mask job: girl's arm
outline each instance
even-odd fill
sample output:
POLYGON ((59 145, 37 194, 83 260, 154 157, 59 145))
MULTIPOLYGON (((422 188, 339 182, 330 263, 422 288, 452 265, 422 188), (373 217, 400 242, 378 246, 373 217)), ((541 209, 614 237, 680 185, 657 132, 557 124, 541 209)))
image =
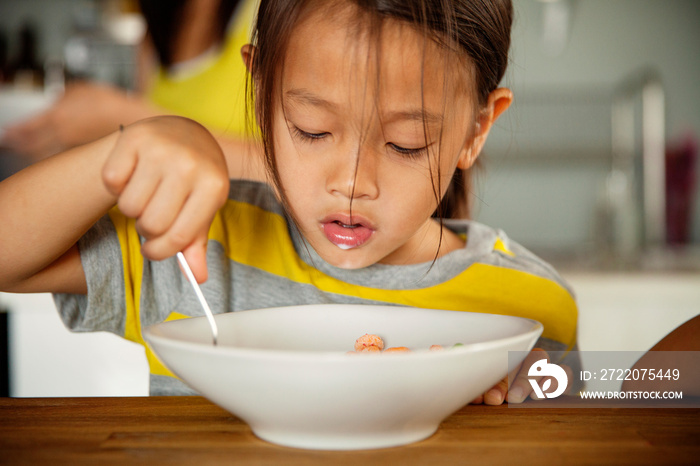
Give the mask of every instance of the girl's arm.
POLYGON ((0 183, 0 290, 30 292, 86 292, 86 284, 76 245, 78 239, 116 203, 125 215, 136 219, 137 231, 146 238, 142 250, 145 256, 154 260, 161 260, 183 250, 199 281, 206 280, 205 254, 208 228, 217 210, 225 201, 229 190, 226 164, 220 147, 207 130, 193 121, 177 117, 158 117, 137 123, 118 133, 47 159, 28 168, 0 183))
POLYGON ((31 292, 86 292, 86 282, 75 245, 77 241, 116 201, 115 196, 108 192, 100 176, 101 169, 117 138, 116 134, 95 142, 52 157, 33 165, 0 183, 0 224, 2 228, 0 243, 0 288, 4 291, 31 292))

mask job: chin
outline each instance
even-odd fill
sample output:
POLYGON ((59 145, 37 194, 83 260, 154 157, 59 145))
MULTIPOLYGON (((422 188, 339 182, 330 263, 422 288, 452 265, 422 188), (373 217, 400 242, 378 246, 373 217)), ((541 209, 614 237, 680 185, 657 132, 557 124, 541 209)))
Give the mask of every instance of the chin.
POLYGON ((368 263, 350 260, 343 260, 339 261, 333 261, 335 262, 326 261, 335 267, 348 270, 352 270, 361 269, 367 267, 373 263, 368 263))
POLYGON ((322 258, 331 265, 338 268, 350 270, 365 268, 375 263, 367 258, 362 253, 356 254, 360 251, 352 250, 343 251, 338 248, 338 251, 333 253, 331 257, 327 255, 322 255, 322 258))

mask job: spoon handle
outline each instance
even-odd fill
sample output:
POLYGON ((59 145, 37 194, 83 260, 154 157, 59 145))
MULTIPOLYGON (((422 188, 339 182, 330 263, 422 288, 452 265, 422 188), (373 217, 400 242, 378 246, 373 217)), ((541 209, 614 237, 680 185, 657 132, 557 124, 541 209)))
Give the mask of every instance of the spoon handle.
POLYGON ((200 303, 204 310, 211 328, 214 346, 217 346, 218 333, 218 329, 213 314, 208 305, 199 285, 196 280, 186 259, 182 253, 178 251, 177 258, 194 290, 195 293, 200 303))

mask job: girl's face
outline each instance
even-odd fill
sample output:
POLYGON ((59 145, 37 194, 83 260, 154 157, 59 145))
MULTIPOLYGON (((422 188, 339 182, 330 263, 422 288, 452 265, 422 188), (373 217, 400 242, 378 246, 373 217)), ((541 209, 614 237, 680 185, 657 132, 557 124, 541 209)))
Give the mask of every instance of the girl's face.
MULTIPOLYGON (((281 103, 275 110, 274 125, 276 163, 283 189, 298 225, 307 240, 322 258, 334 266, 345 268, 361 268, 375 263, 402 264, 429 262, 434 258, 441 242, 441 226, 430 217, 448 186, 455 167, 469 168, 479 151, 472 145, 475 122, 471 80, 463 62, 407 25, 393 20, 385 20, 378 39, 358 30, 358 23, 351 10, 344 14, 312 12, 297 24, 291 36, 280 81, 281 103)), ((463 245, 453 234, 445 233, 439 255, 463 245)))

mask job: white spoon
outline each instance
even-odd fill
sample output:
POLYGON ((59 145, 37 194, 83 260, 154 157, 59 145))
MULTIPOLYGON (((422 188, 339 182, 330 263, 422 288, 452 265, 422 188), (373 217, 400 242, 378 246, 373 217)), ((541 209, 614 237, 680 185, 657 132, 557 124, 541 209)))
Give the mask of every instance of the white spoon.
POLYGON ((211 328, 214 346, 217 346, 218 329, 213 315, 197 282, 187 261, 182 253, 178 251, 177 258, 194 290, 197 297, 201 305, 205 312, 206 316, 211 328))

